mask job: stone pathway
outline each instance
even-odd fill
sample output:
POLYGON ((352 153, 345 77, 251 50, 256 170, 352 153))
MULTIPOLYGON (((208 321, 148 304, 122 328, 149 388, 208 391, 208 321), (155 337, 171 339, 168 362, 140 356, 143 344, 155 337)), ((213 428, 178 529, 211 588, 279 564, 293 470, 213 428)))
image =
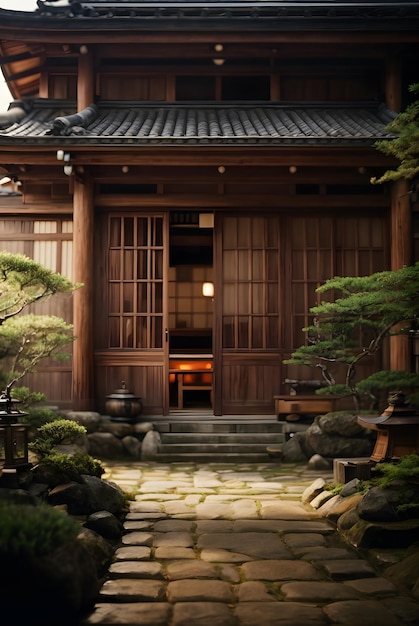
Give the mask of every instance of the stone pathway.
MULTIPOLYGON (((164 465, 139 463, 126 466, 110 465, 104 478, 116 483, 133 498, 124 526, 125 532, 94 611, 84 622, 82 626, 276 626, 280 625, 311 626, 335 624, 342 626, 395 626, 419 624, 419 604, 384 578, 356 551, 342 541, 331 522, 319 517, 312 507, 301 503, 302 492, 319 476, 298 466, 258 465, 164 465)), ((323 474, 322 478, 333 484, 333 475, 323 474)))

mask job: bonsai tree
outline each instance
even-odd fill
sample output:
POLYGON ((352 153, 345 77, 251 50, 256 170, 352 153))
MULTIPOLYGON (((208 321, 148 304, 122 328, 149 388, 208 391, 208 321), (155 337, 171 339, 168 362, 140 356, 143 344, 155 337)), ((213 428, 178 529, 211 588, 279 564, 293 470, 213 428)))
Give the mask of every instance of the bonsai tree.
MULTIPOLYGON (((394 138, 380 141, 375 144, 376 148, 389 156, 396 157, 399 162, 398 168, 388 170, 379 178, 371 178, 373 184, 398 180, 403 178, 407 180, 413 180, 419 176, 419 99, 411 104, 402 112, 387 126, 386 130, 397 135, 394 138)), ((419 94, 419 82, 410 86, 409 89, 413 94, 419 94)))
MULTIPOLYGON (((419 374, 400 371, 379 371, 363 380, 357 380, 357 367, 361 361, 381 350, 385 338, 391 335, 406 334, 416 327, 419 310, 419 262, 413 266, 405 267, 397 271, 385 271, 362 277, 336 277, 328 280, 316 290, 320 293, 331 292, 331 299, 309 309, 313 316, 313 324, 303 329, 307 336, 307 343, 295 350, 285 363, 303 365, 319 368, 327 386, 317 392, 353 397, 356 409, 359 410, 361 397, 369 396, 371 408, 377 408, 378 394, 382 389, 409 389, 419 387, 419 374), (336 383, 333 370, 342 371, 344 383, 336 383)), ((409 396, 408 401, 415 401, 415 397, 409 396)))
POLYGON ((55 273, 23 255, 1 251, 0 256, 0 326, 8 319, 22 312, 25 307, 40 300, 45 299, 56 293, 71 292, 78 287, 60 274, 55 273))
POLYGON ((51 357, 64 359, 70 356, 63 348, 73 340, 71 333, 72 327, 59 317, 42 315, 21 315, 22 310, 29 305, 58 293, 71 292, 78 287, 59 274, 53 272, 23 255, 2 251, 0 255, 0 359, 2 363, 4 392, 9 398, 11 387, 27 373, 33 371, 42 358, 51 357))

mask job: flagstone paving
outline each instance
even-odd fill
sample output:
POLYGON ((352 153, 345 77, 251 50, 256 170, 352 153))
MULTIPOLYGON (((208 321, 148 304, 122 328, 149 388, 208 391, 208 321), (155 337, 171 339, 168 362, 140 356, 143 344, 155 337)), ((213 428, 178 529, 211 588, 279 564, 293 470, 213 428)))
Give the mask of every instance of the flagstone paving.
MULTIPOLYGON (((301 466, 257 465, 202 465, 137 463, 123 466, 115 463, 108 466, 105 478, 119 485, 130 496, 130 509, 124 524, 124 533, 95 609, 83 622, 83 626, 270 626, 286 625, 305 626, 335 625, 344 626, 414 626, 419 624, 419 603, 384 577, 356 550, 342 541, 334 524, 319 515, 315 509, 300 500, 304 491, 319 476, 301 466)), ((325 473, 321 477, 327 482, 333 483, 333 475, 325 473)))

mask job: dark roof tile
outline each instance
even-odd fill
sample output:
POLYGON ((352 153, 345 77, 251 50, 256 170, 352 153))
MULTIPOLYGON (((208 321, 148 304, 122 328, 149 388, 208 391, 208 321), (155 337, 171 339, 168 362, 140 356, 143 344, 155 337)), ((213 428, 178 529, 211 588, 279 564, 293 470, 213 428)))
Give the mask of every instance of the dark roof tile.
POLYGON ((53 136, 80 143, 121 144, 134 141, 151 143, 186 144, 192 142, 219 143, 275 143, 292 144, 296 142, 316 144, 329 143, 344 144, 363 143, 369 145, 379 139, 390 136, 385 127, 396 114, 374 104, 290 103, 279 104, 265 103, 244 104, 212 103, 189 104, 126 102, 104 102, 98 105, 93 105, 76 114, 73 104, 54 101, 35 100, 31 109, 23 118, 0 131, 0 143, 23 140, 38 144, 46 143, 53 136))

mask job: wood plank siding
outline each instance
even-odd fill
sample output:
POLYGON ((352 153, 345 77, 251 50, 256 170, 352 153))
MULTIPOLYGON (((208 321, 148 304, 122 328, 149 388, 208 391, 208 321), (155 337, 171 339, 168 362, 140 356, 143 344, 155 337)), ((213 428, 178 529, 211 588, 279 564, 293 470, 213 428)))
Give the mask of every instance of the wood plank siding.
MULTIPOLYGON (((0 114, 0 166, 2 174, 20 182, 20 197, 0 197, 0 249, 22 253, 83 285, 74 295, 54 297, 30 310, 59 316, 74 324, 76 339, 66 363, 46 362, 23 381, 35 391, 46 392, 49 404, 104 411, 105 398, 124 383, 142 401, 145 415, 164 415, 195 396, 216 414, 274 414, 274 397, 290 393, 284 379, 319 379, 318 371, 283 363, 306 338, 303 328, 312 322, 310 308, 318 302, 317 286, 335 275, 361 276, 388 269, 397 269, 419 259, 419 207, 413 182, 373 186, 370 181, 398 163, 376 150, 376 141, 392 137, 387 125, 410 101, 409 85, 417 81, 419 7, 401 1, 377 3, 295 2, 243 3, 214 0, 203 11, 193 3, 85 2, 39 6, 36 14, 0 9, 0 62, 15 99, 10 110, 0 114), (210 369, 206 372, 199 367, 187 393, 176 393, 176 380, 202 356, 210 369), (202 283, 214 282, 214 298, 202 296, 202 283), (62 168, 64 153, 71 170, 62 168)), ((372 359, 363 361, 360 376, 380 367, 418 368, 418 358, 406 340, 397 337, 372 359)))

